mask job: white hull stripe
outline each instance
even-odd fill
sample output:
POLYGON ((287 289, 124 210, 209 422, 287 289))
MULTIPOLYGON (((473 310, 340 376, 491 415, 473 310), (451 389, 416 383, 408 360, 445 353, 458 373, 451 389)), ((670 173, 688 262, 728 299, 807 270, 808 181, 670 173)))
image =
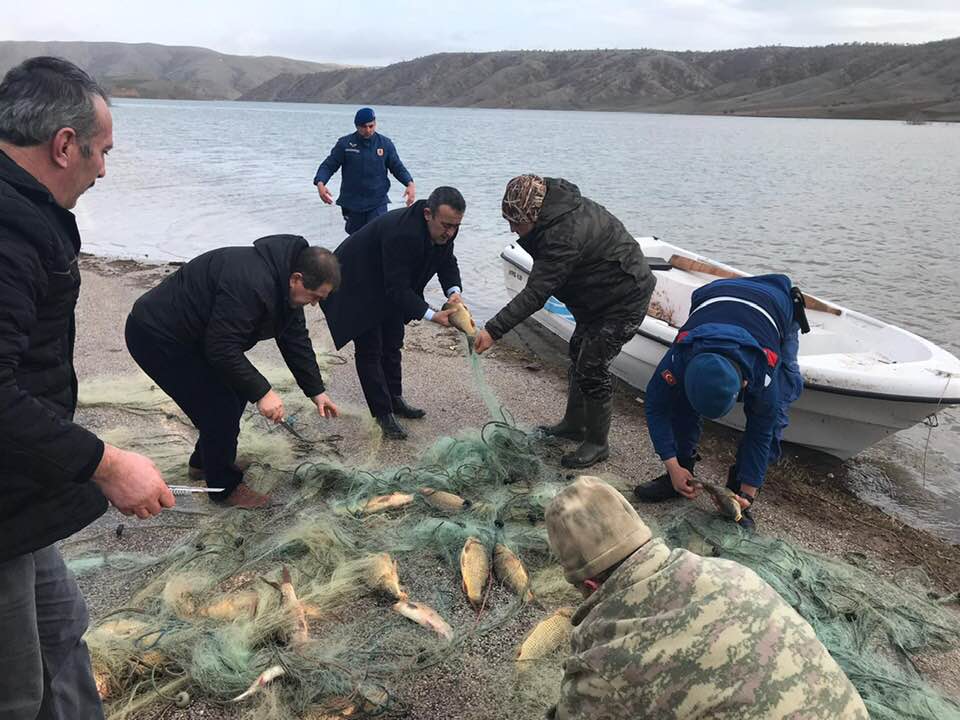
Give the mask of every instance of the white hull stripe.
POLYGON ((747 306, 761 313, 771 324, 777 333, 778 337, 782 337, 780 330, 772 316, 762 307, 755 303, 741 298, 726 296, 720 296, 705 301, 699 305, 689 314, 693 315, 697 310, 718 302, 736 302, 747 306))

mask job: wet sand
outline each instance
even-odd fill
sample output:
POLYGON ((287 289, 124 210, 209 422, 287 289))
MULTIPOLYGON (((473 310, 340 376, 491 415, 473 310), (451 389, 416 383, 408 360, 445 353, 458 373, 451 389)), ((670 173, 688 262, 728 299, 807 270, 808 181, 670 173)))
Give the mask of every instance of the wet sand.
MULTIPOLYGON (((904 571, 924 570, 941 594, 960 591, 960 548, 925 532, 914 529, 845 493, 835 478, 844 471, 841 464, 800 448, 788 448, 783 460, 770 471, 755 513, 761 533, 785 538, 805 548, 838 557, 848 553, 861 554, 882 576, 893 577, 904 571)), ((440 436, 482 426, 490 417, 474 386, 458 335, 429 322, 408 325, 404 357, 404 394, 411 403, 428 410, 425 420, 404 422, 411 436, 405 443, 384 443, 375 450, 374 465, 393 466, 414 460, 418 451, 440 436)), ((88 379, 128 376, 138 370, 124 347, 123 324, 131 305, 144 290, 175 269, 171 266, 141 266, 131 261, 112 261, 86 256, 82 260, 83 285, 78 310, 76 364, 81 385, 88 379)), ((482 356, 486 380, 520 425, 554 422, 562 412, 566 386, 564 346, 529 322, 482 356)), ((616 392, 609 461, 588 470, 618 483, 625 490, 662 472, 647 435, 640 392, 619 382, 616 392)), ((113 509, 74 539, 105 550, 132 550, 175 542, 197 518, 180 512, 142 523, 122 516, 113 509), (132 530, 121 543, 111 532, 121 522, 132 530)), ((351 345, 336 353, 338 360, 323 373, 330 397, 349 413, 343 420, 328 421, 331 431, 343 436, 338 449, 348 458, 368 451, 369 425, 354 368, 351 345)), ((698 475, 722 481, 736 450, 737 432, 708 423, 703 437, 698 475)), ((81 579, 94 621, 129 598, 131 581, 95 575, 81 579)), ((918 658, 918 665, 947 693, 960 700, 960 650, 945 654, 918 658)), ((468 680, 441 683, 451 697, 434 698, 447 717, 496 717, 496 713, 480 715, 476 704, 462 702, 479 689, 468 680)), ((307 307, 308 324, 317 351, 334 351, 320 310, 307 307)), ((239 717, 236 709, 196 704, 187 714, 167 707, 163 717, 239 717)), ((81 410, 77 420, 94 430, 114 427, 120 418, 108 411, 81 410)), ((687 501, 680 500, 662 505, 638 507, 641 516, 655 523, 687 501)), ((253 361, 278 365, 281 361, 273 342, 263 342, 250 354, 253 361)), ((564 447, 557 445, 546 460, 557 467, 564 447)), ((196 506, 180 499, 178 509, 188 512, 196 506)), ((695 501, 710 508, 706 498, 695 501)))

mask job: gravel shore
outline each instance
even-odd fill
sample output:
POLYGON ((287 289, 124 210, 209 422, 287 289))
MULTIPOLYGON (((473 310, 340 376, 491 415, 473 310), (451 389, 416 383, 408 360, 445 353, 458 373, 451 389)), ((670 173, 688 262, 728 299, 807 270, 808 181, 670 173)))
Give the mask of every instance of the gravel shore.
MULTIPOLYGON (((960 591, 960 547, 910 527, 843 492, 844 464, 792 447, 769 475, 756 513, 761 533, 785 538, 805 548, 830 555, 859 554, 884 577, 922 568, 942 594, 960 591)), ((419 451, 440 436, 482 426, 490 416, 476 390, 457 334, 429 323, 408 325, 404 357, 404 394, 411 403, 428 410, 426 419, 404 423, 412 437, 405 443, 384 443, 374 448, 374 466, 394 466, 413 461, 419 451)), ((127 376, 138 372, 122 340, 124 321, 136 297, 176 268, 84 256, 81 262, 83 284, 78 311, 76 365, 80 382, 127 376)), ((562 412, 566 382, 563 347, 528 322, 482 357, 487 382, 521 426, 555 421, 562 412)), ((476 658, 510 653, 516 634, 506 632, 476 639, 477 654, 455 667, 440 667, 430 679, 411 679, 408 717, 501 718, 492 698, 482 699, 484 685, 492 681, 476 658)), ((653 451, 646 432, 641 393, 618 383, 611 435, 611 459, 589 471, 628 489, 660 473, 662 465, 653 451)), ((111 511, 68 543, 67 552, 80 545, 106 550, 157 549, 172 543, 204 517, 202 502, 178 499, 178 511, 143 523, 111 511), (123 522, 126 532, 118 540, 115 528, 123 522)), ((369 460, 369 423, 353 364, 352 345, 339 352, 324 374, 330 397, 348 412, 346 418, 329 422, 330 432, 340 434, 339 450, 347 459, 362 453, 369 460)), ((134 588, 129 577, 115 577, 108 572, 81 578, 93 622, 126 601, 134 588)), ((697 475, 722 481, 736 449, 737 433, 709 423, 700 449, 704 459, 697 475)), ((947 654, 917 658, 918 665, 947 693, 960 700, 960 650, 947 654)), ((236 709, 196 702, 186 712, 169 706, 144 713, 143 717, 183 718, 239 718, 236 709)), ((80 410, 77 421, 98 432, 116 426, 122 419, 108 409, 80 410)), ((308 324, 317 351, 334 352, 321 311, 307 307, 308 324)), ((637 508, 653 526, 685 501, 637 508)), ((282 362, 273 343, 265 342, 251 352, 252 361, 277 365, 282 362)), ((560 445, 549 449, 548 463, 559 467, 560 445)), ((534 619, 521 617, 526 628, 534 619)))

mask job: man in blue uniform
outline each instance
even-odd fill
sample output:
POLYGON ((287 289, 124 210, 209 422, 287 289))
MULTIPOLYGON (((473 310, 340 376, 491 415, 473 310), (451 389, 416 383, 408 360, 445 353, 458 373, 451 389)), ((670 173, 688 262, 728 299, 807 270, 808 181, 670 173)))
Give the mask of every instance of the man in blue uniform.
POLYGON ((803 312, 803 298, 785 275, 770 275, 718 280, 697 289, 692 295, 691 314, 647 384, 645 409, 651 440, 667 471, 653 481, 634 488, 634 494, 640 501, 657 502, 681 496, 693 499, 701 489, 692 483, 701 428, 701 415, 715 420, 729 413, 739 399, 745 404, 746 428, 737 453, 736 464, 729 469, 727 487, 738 494, 743 511, 741 526, 751 529, 755 523, 749 509, 762 485, 768 464, 779 459, 782 434, 788 423, 788 408, 799 396, 804 385, 797 361, 800 328, 809 331, 803 312))
POLYGON ((320 165, 314 179, 321 199, 327 204, 333 204, 333 196, 325 184, 342 167, 341 189, 337 204, 341 206, 346 233, 351 234, 375 218, 386 213, 389 200, 387 195, 390 185, 387 170, 405 186, 404 197, 408 208, 415 200, 415 185, 412 177, 401 161, 393 143, 389 138, 376 132, 376 116, 371 108, 366 107, 358 110, 355 115, 356 132, 339 138, 328 156, 320 165))

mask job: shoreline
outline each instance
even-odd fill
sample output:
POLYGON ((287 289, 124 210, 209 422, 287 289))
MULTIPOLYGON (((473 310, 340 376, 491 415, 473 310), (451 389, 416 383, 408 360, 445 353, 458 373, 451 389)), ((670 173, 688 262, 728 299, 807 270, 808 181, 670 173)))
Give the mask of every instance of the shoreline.
MULTIPOLYGON (((943 597, 960 591, 960 546, 911 527, 844 491, 834 476, 840 470, 809 454, 789 447, 783 460, 770 470, 756 512, 759 533, 788 540, 808 550, 839 558, 856 556, 859 564, 888 579, 921 569, 943 597)), ((375 468, 413 463, 419 452, 439 437, 482 425, 491 418, 473 383, 458 333, 421 321, 408 326, 404 354, 404 396, 428 412, 425 420, 404 422, 411 436, 405 443, 370 443, 370 425, 352 362, 352 344, 335 354, 320 309, 307 307, 306 314, 315 349, 331 361, 323 371, 328 394, 346 413, 340 420, 317 421, 341 438, 337 445, 344 462, 368 463, 375 468)), ((75 360, 82 393, 85 383, 117 380, 138 372, 123 342, 123 323, 135 298, 176 268, 178 264, 150 264, 83 254, 79 262, 82 275, 75 360)), ((487 383, 522 427, 555 420, 562 412, 566 384, 564 355, 530 320, 484 354, 481 364, 487 383)), ((582 473, 602 476, 624 491, 662 472, 662 465, 649 446, 640 393, 617 380, 609 460, 582 473)), ((105 551, 130 550, 138 541, 155 552, 159 537, 173 544, 189 530, 159 530, 166 524, 198 523, 189 513, 194 506, 178 497, 178 513, 162 513, 160 517, 142 522, 122 517, 113 509, 69 541, 105 551), (122 539, 111 537, 119 522, 136 531, 122 539)), ((705 426, 698 474, 711 479, 723 478, 735 452, 738 433, 710 423, 705 426)), ((133 588, 131 578, 121 580, 95 574, 80 579, 94 623, 125 601, 133 588)), ((947 694, 960 701, 960 651, 913 658, 929 679, 947 694)), ((97 433, 131 420, 114 411, 80 408, 76 420, 97 433)), ((637 507, 642 517, 654 527, 689 504, 680 500, 659 505, 637 507)), ((254 365, 276 367, 281 360, 274 344, 266 341, 249 353, 254 365)), ((547 447, 545 462, 560 475, 573 475, 559 468, 559 456, 566 447, 547 447)), ((704 497, 694 502, 702 509, 713 508, 704 497)), ((168 713, 164 717, 193 717, 168 713)))

